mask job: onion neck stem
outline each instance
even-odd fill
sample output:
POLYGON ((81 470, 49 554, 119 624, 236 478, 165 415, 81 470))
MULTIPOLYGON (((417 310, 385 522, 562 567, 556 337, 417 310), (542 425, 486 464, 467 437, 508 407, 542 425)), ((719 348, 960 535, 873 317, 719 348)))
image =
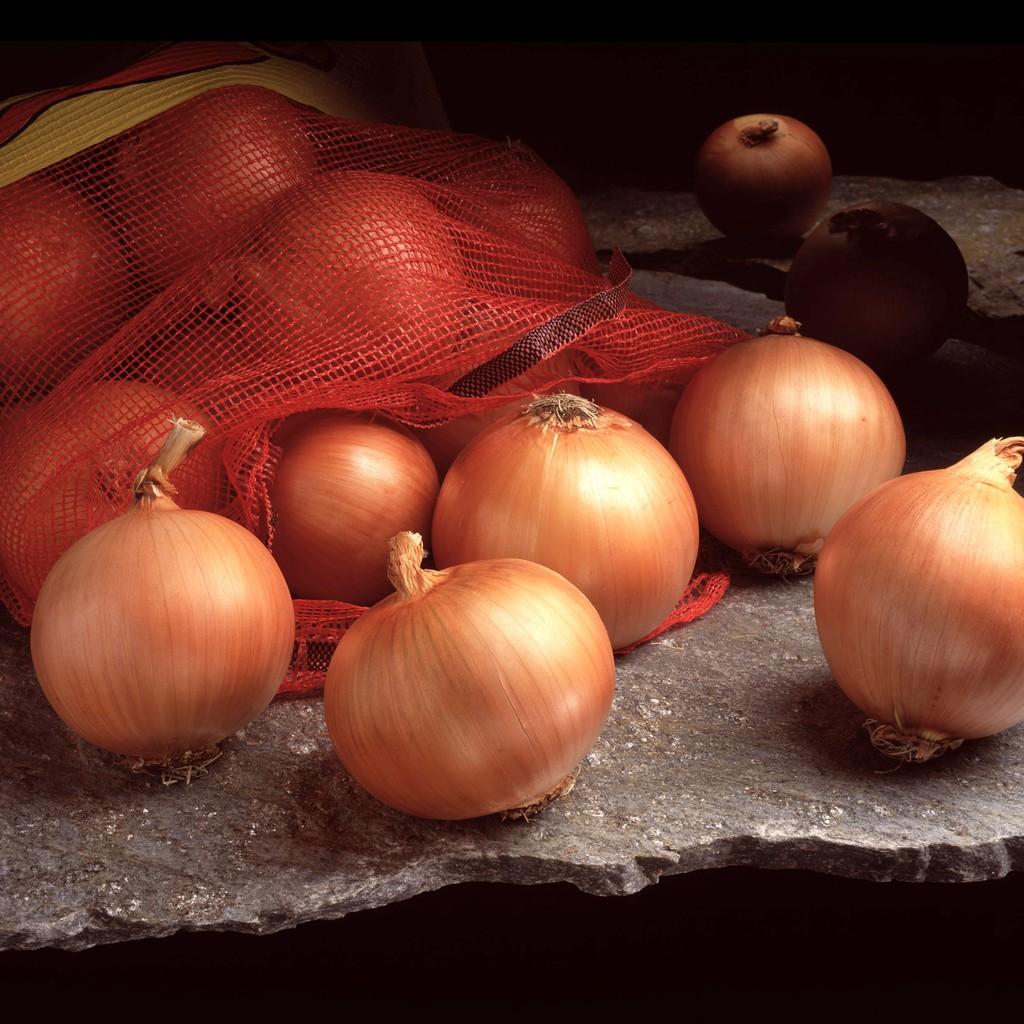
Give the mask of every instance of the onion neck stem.
POLYGON ((829 233, 853 233, 874 234, 882 237, 888 234, 890 230, 890 225, 888 221, 880 212, 867 208, 856 207, 837 213, 831 217, 828 224, 829 233))
POLYGON ((767 325, 766 334, 777 335, 797 336, 802 325, 799 321, 788 315, 782 315, 771 320, 767 325))
POLYGON ((1024 457, 1024 437, 993 438, 960 461, 949 468, 950 472, 993 485, 1002 490, 1010 491, 1016 482, 1017 472, 1024 457))
POLYGON ((773 136, 780 128, 779 122, 774 119, 765 118, 760 120, 755 124, 745 126, 739 133, 741 141, 748 147, 754 147, 764 142, 773 136))
POLYGON ((174 495, 178 491, 169 478, 192 449, 202 440, 206 433, 205 428, 193 421, 182 418, 172 420, 172 428, 154 462, 146 469, 140 472, 134 483, 134 491, 137 501, 146 498, 154 499, 166 495, 174 495))
POLYGON ((400 600, 408 600, 423 596, 431 590, 440 580, 442 573, 432 570, 427 570, 420 567, 424 557, 424 548, 421 534, 405 531, 391 538, 388 543, 387 566, 388 579, 394 587, 400 600))
POLYGON ((595 403, 578 395, 563 393, 557 393, 536 398, 525 409, 523 414, 528 416, 530 424, 544 430, 554 429, 566 432, 571 432, 581 429, 598 429, 604 425, 602 408, 595 403))

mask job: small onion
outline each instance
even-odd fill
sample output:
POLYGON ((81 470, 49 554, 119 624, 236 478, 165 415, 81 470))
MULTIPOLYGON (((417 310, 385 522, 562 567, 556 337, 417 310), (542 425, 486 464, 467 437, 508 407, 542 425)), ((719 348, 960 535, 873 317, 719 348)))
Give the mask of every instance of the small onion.
POLYGON ((824 144, 814 131, 798 120, 774 114, 753 114, 732 119, 715 130, 702 145, 696 157, 694 181, 696 197, 705 215, 724 235, 797 238, 814 225, 829 199, 832 177, 831 162, 824 144))
POLYGON ((855 500, 901 471, 905 456, 905 436, 898 410, 883 383, 866 365, 842 350, 796 333, 800 325, 784 316, 771 322, 767 335, 736 344, 698 371, 684 391, 673 420, 671 448, 692 487, 702 525, 764 572, 807 571, 833 524, 855 500))
POLYGON ((853 506, 832 529, 819 558, 814 594, 818 632, 831 672, 847 696, 869 716, 872 740, 882 752, 905 761, 925 761, 961 744, 962 740, 992 735, 1024 720, 1024 636, 1020 616, 1024 601, 1024 499, 1012 489, 1024 450, 1024 438, 993 439, 950 468, 910 474, 882 485, 853 506))
POLYGON ((59 716, 83 739, 113 752, 187 771, 195 756, 245 726, 269 705, 288 667, 294 640, 294 612, 284 579, 265 547, 241 526, 213 513, 181 509, 170 497, 175 491, 167 476, 203 434, 201 426, 179 419, 153 465, 138 476, 135 502, 125 514, 87 534, 62 556, 47 577, 36 605, 31 634, 32 660, 45 695, 59 716))
POLYGON ((667 451, 645 430, 628 418, 574 395, 559 394, 536 399, 526 408, 488 429, 467 447, 451 467, 442 486, 433 521, 433 551, 439 568, 486 558, 524 558, 554 568, 586 594, 601 615, 615 649, 638 641, 661 623, 678 602, 693 572, 699 543, 696 511, 687 481, 667 451))
POLYGON ((384 597, 390 589, 385 569, 388 539, 405 527, 427 534, 438 491, 438 475, 426 448, 406 429, 362 415, 327 411, 305 418, 299 427, 287 433, 271 491, 276 521, 272 549, 295 597, 370 605, 384 597))
POLYGON ((803 323, 809 333, 853 353, 879 371, 926 356, 941 345, 965 308, 968 291, 968 275, 964 259, 954 240, 931 218, 915 208, 894 202, 874 201, 850 207, 822 222, 798 250, 787 278, 785 298, 787 312, 803 323))
POLYGON ((557 573, 531 562, 511 559, 478 561, 438 572, 420 569, 424 546, 418 534, 402 533, 391 541, 387 571, 396 592, 364 614, 349 628, 333 657, 325 682, 324 705, 329 734, 346 769, 377 799, 407 814, 436 819, 463 819, 504 811, 532 812, 571 787, 573 771, 597 739, 609 713, 615 685, 614 657, 600 617, 582 594, 557 573))

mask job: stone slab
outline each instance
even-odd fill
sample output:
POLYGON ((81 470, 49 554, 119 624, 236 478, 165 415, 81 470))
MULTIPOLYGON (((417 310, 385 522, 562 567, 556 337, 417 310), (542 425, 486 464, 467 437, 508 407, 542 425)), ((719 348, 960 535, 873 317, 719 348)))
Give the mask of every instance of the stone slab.
MULTIPOLYGON (((970 274, 968 311, 955 333, 960 337, 1024 359, 1024 191, 1007 187, 993 178, 968 176, 925 182, 851 176, 835 178, 825 217, 857 202, 880 198, 913 206, 935 219, 959 243, 970 274)), ((618 245, 635 267, 724 281, 781 301, 788 269, 797 244, 783 245, 773 252, 722 237, 702 214, 692 193, 658 192, 617 187, 586 195, 580 198, 596 249, 605 253, 618 245)))
MULTIPOLYGON (((461 881, 570 882, 587 893, 635 893, 666 874, 720 866, 796 868, 869 879, 970 881, 994 878, 1024 867, 1024 727, 966 746, 931 765, 894 772, 867 744, 859 713, 833 684, 816 638, 810 581, 781 582, 738 576, 726 597, 704 617, 619 660, 617 695, 607 728, 585 763, 574 792, 529 823, 486 820, 444 824, 408 818, 377 803, 345 776, 326 735, 319 697, 282 700, 229 742, 208 776, 187 787, 127 773, 108 755, 77 740, 54 716, 34 680, 24 630, 0 622, 0 949, 54 946, 72 949, 189 929, 265 933, 386 904, 461 881)), ((951 463, 989 436, 1023 432, 1022 363, 954 339, 911 375, 893 385, 908 425, 910 470, 951 463)), ((731 285, 640 271, 635 288, 676 309, 701 301, 710 313, 753 330, 770 310, 771 300, 731 285)))

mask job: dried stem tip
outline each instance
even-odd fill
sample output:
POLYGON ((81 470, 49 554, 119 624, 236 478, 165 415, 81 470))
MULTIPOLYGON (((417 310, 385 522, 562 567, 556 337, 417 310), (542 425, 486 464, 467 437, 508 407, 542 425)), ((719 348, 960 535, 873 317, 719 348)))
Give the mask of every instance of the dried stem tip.
POLYGON ((388 543, 387 566, 388 578, 401 600, 407 600, 427 594, 439 580, 441 573, 431 570, 425 570, 421 566, 424 556, 424 548, 421 535, 410 531, 403 531, 390 539, 388 543))
POLYGON ((758 121, 756 125, 748 125, 740 131, 740 139, 746 146, 751 147, 761 144, 777 132, 780 126, 778 120, 765 118, 758 121))
POLYGON ((853 208, 838 213, 832 216, 828 223, 829 233, 834 234, 850 232, 874 232, 881 235, 889 232, 890 224, 882 214, 876 210, 864 208, 853 208))
POLYGON ((1004 490, 1012 489, 1016 481, 1018 470, 1024 457, 1024 437, 1010 437, 1008 438, 993 438, 950 468, 951 472, 990 484, 1004 490))
POLYGON ((169 477, 194 447, 202 440, 206 433, 205 428, 196 422, 181 418, 172 419, 172 428, 154 462, 137 476, 134 485, 135 497, 158 497, 162 494, 175 495, 178 489, 171 483, 169 477))
POLYGON ((557 393, 536 398, 525 408, 524 414, 530 417, 530 423, 543 429, 555 429, 570 432, 580 429, 598 429, 602 424, 602 408, 593 402, 578 395, 563 393, 557 393))
POLYGON ((786 335, 794 336, 798 334, 802 324, 789 315, 782 315, 771 320, 767 326, 765 334, 786 335))

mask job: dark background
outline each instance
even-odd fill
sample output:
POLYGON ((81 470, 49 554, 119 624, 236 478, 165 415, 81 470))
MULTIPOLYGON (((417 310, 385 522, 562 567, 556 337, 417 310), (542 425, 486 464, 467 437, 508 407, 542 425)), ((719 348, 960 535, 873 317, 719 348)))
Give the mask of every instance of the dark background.
MULTIPOLYGON (((858 882, 814 874, 735 868, 668 878, 633 897, 588 897, 565 885, 526 887, 475 884, 453 887, 396 905, 267 937, 188 933, 72 954, 54 950, 0 953, 0 975, 6 996, 75 997, 100 985, 119 998, 108 1009, 120 1016, 134 1006, 236 1007, 276 997, 296 1008, 311 1002, 341 1011, 362 1000, 460 1003, 492 1012, 508 1005, 638 1008, 661 1002, 680 1013, 725 1008, 739 995, 784 1006, 808 1002, 831 1014, 839 1004, 873 1017, 892 1008, 877 1001, 882 993, 902 992, 926 1014, 971 990, 1018 991, 1024 940, 1024 876, 960 885, 858 882)), ((859 42, 483 43, 430 41, 424 47, 452 125, 458 130, 531 144, 578 192, 615 184, 658 189, 688 189, 694 152, 708 132, 729 117, 755 112, 788 113, 815 127, 831 152, 835 173, 931 179, 956 174, 987 174, 1024 188, 1023 45, 859 42)), ((0 42, 0 97, 100 77, 140 56, 155 44, 146 42, 0 42)))

